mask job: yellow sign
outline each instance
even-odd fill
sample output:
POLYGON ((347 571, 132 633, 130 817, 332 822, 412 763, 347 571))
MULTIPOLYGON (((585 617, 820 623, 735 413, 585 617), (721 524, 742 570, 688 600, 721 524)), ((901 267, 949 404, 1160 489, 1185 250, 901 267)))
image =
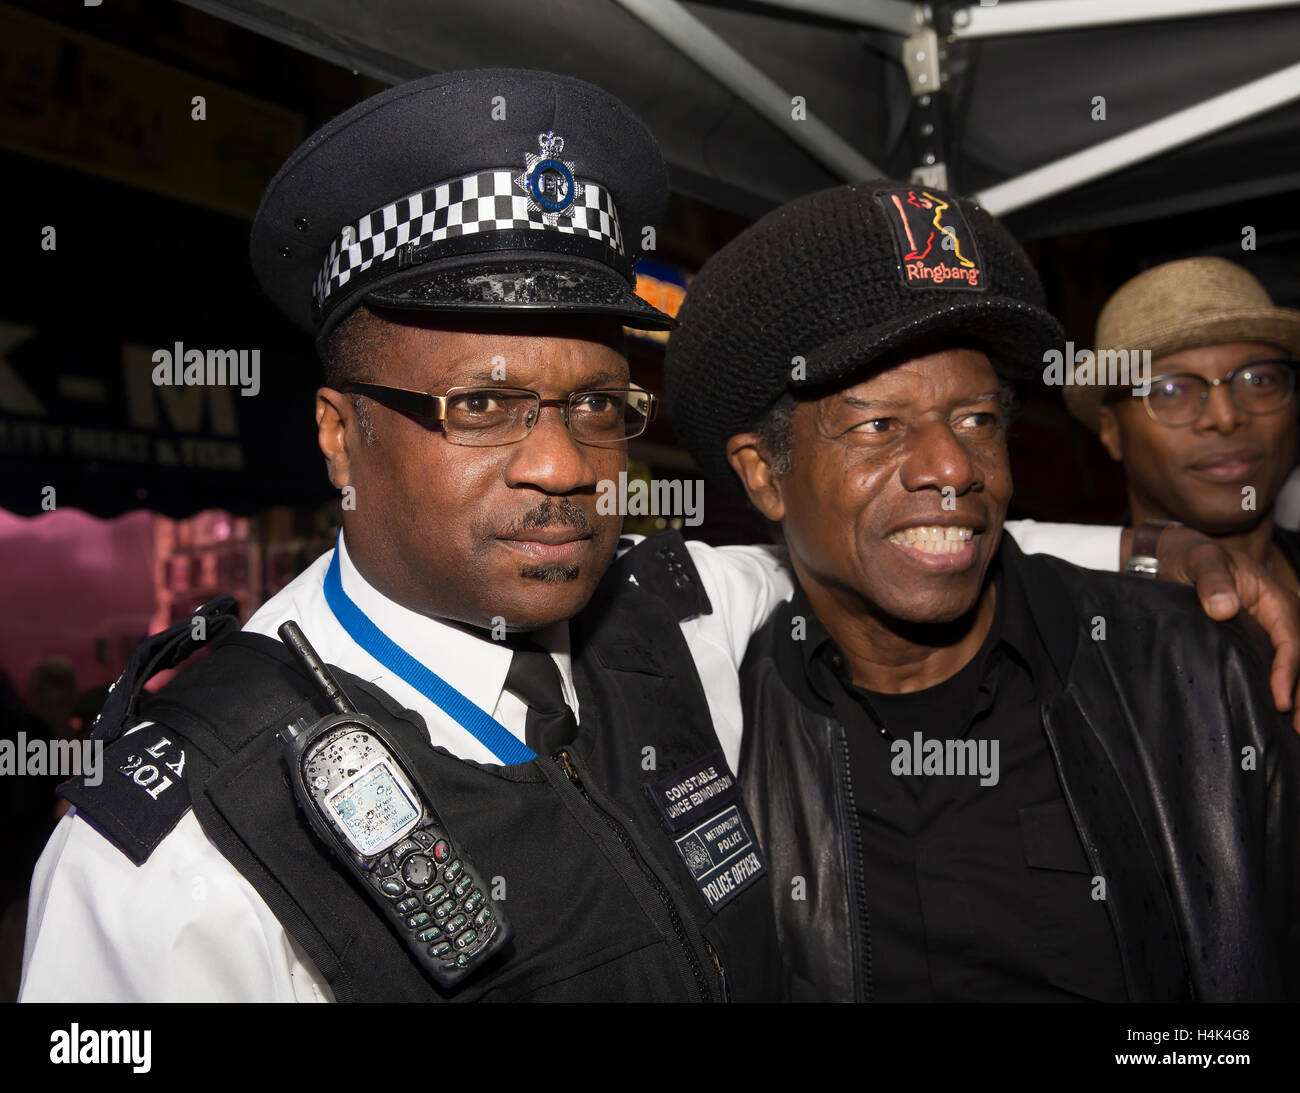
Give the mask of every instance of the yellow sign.
POLYGON ((6 93, 0 103, 0 147, 250 220, 268 180, 303 137, 303 120, 295 113, 9 7, 0 7, 0 70, 5 73, 6 93))
MULTIPOLYGON (((686 287, 663 280, 639 271, 636 281, 636 294, 651 305, 672 317, 676 317, 686 294, 686 287)), ((629 329, 628 333, 640 338, 664 344, 668 341, 669 331, 633 330, 629 329)))

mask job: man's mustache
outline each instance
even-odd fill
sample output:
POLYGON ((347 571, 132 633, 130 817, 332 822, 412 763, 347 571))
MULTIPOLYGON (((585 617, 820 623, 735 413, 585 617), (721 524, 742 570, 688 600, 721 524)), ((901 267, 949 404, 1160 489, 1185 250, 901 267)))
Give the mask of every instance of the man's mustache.
POLYGON ((585 535, 594 532, 588 515, 567 499, 561 499, 557 501, 547 501, 531 510, 508 527, 499 537, 505 538, 518 537, 526 531, 556 526, 569 527, 585 535))

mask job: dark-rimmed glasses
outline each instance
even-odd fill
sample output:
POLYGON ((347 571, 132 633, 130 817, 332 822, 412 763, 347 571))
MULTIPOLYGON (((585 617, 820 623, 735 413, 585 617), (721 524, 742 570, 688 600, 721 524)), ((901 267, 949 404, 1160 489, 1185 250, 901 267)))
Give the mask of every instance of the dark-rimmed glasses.
MULTIPOLYGON (((1172 427, 1183 427, 1193 424, 1204 412, 1211 388, 1226 384, 1234 405, 1246 414, 1259 415, 1276 412, 1286 406, 1294 393, 1297 362, 1283 359, 1251 361, 1239 366, 1218 379, 1210 380, 1192 373, 1172 373, 1152 378, 1148 392, 1141 397, 1148 415, 1160 424, 1172 427)), ((1118 401, 1126 393, 1121 388, 1109 401, 1118 401)))
POLYGON ((563 399, 542 399, 539 393, 529 389, 498 387, 452 387, 443 396, 361 382, 348 382, 339 387, 342 392, 364 395, 386 407, 405 414, 426 425, 440 427, 450 442, 467 446, 493 446, 517 443, 525 438, 537 422, 542 407, 557 406, 573 438, 582 444, 597 445, 623 442, 641 434, 657 412, 657 396, 636 387, 576 391, 563 399))

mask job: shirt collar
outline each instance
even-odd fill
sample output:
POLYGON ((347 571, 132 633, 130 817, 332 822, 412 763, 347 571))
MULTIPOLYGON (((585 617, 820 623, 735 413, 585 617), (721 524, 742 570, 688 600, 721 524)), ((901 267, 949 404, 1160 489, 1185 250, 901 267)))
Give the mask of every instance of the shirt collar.
MULTIPOLYGON (((457 689, 481 709, 491 714, 500 702, 513 654, 506 643, 495 641, 459 623, 420 614, 396 602, 369 584, 352 562, 342 532, 338 539, 341 584, 346 595, 392 640, 457 689)), ((535 632, 531 638, 550 653, 560 668, 567 699, 576 710, 577 703, 572 676, 568 624, 562 621, 535 632)))
POLYGON ((999 647, 1010 651, 1028 671, 1036 683, 1041 683, 1052 670, 1030 608, 1030 602, 1020 577, 1015 561, 1006 550, 1000 548, 994 561, 994 575, 998 591, 998 607, 999 647))

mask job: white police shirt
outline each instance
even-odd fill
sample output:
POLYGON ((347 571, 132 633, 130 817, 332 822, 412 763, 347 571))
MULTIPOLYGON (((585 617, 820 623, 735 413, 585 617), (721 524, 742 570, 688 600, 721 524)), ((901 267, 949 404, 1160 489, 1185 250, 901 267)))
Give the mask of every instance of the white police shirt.
MULTIPOLYGON (((20 1001, 331 1001, 329 986, 254 889, 208 839, 190 810, 139 867, 72 810, 60 821, 35 868, 30 896, 20 1001)), ((778 604, 793 593, 792 578, 777 550, 764 547, 716 547, 687 543, 714 612, 680 623, 701 678, 719 742, 733 771, 738 763, 742 725, 738 672, 748 640, 778 604)), ((412 611, 383 596, 360 576, 340 539, 340 568, 343 590, 386 633, 523 740, 526 706, 502 688, 513 656, 507 647, 412 611)), ((463 758, 492 764, 496 758, 457 722, 363 651, 342 628, 325 601, 322 585, 334 551, 325 554, 256 612, 244 629, 273 637, 282 621, 295 619, 324 660, 375 684, 425 719, 432 742, 463 758)), ((1120 529, 1022 522, 1005 525, 1026 553, 1046 552, 1093 569, 1118 567, 1120 529)), ((566 700, 580 719, 569 659, 567 625, 561 622, 537 635, 560 668, 566 700)))

